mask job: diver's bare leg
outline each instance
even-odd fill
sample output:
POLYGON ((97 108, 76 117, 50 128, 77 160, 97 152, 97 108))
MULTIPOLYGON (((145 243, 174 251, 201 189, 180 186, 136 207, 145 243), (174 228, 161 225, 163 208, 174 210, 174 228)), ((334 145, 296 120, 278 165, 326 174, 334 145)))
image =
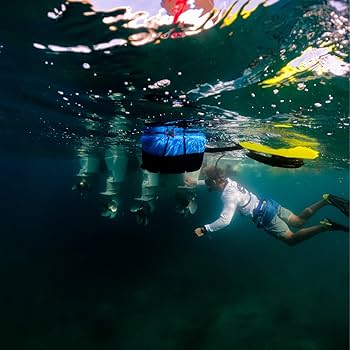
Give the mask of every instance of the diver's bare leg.
MULTIPOLYGON (((299 227, 304 225, 306 221, 310 218, 320 209, 325 206, 330 204, 325 200, 323 199, 305 208, 299 215, 291 214, 288 220, 288 224, 294 227, 299 227)), ((323 227, 325 226, 319 225, 323 227)), ((313 226, 316 227, 318 226, 313 226)))
POLYGON ((325 232, 330 230, 330 228, 324 225, 320 224, 318 225, 317 225, 306 228, 301 229, 294 233, 290 230, 286 232, 282 239, 283 241, 289 245, 295 245, 313 237, 318 234, 322 232, 325 232))

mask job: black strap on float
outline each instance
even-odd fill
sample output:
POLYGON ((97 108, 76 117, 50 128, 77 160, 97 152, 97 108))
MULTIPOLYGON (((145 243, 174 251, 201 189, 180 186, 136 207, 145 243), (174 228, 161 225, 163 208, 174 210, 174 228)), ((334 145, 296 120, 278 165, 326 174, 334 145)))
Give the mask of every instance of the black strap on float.
POLYGON ((183 129, 183 140, 184 154, 184 158, 186 154, 186 140, 185 136, 186 128, 187 127, 186 125, 183 129))
POLYGON ((145 126, 168 126, 187 127, 192 124, 195 124, 200 122, 200 119, 196 118, 197 119, 188 119, 180 120, 160 121, 147 121, 145 122, 145 126))
MULTIPOLYGON (((185 125, 181 127, 183 127, 183 143, 184 151, 183 155, 185 158, 186 154, 186 139, 185 134, 187 125, 186 127, 185 125)), ((167 129, 167 141, 164 148, 163 153, 162 157, 163 156, 167 155, 166 154, 167 149, 169 142, 170 137, 168 131, 170 129, 167 129)), ((174 131, 174 135, 175 137, 175 133, 174 131)))
MULTIPOLYGON (((163 156, 165 156, 169 141, 169 134, 167 131, 167 141, 164 148, 163 152, 163 156)), ((168 129, 167 130, 168 132, 168 129)))
POLYGON ((216 153, 232 151, 245 149, 240 145, 238 144, 234 144, 233 146, 221 147, 211 148, 213 147, 206 147, 205 150, 206 153, 216 153))

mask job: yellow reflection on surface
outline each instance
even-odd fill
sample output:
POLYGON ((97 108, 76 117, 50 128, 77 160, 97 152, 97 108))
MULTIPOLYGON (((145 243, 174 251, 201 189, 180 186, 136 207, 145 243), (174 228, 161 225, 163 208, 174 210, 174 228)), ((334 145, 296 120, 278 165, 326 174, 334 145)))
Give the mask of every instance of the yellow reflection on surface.
POLYGON ((279 1, 280 0, 253 0, 249 1, 245 0, 237 0, 239 1, 234 1, 232 5, 227 10, 224 18, 222 27, 231 25, 237 19, 239 14, 243 19, 247 19, 261 4, 265 7, 269 6, 279 1))
POLYGON ((339 76, 345 76, 350 70, 350 65, 342 60, 344 59, 332 54, 336 46, 332 45, 331 46, 319 48, 308 47, 302 54, 291 61, 277 72, 277 74, 272 78, 266 79, 259 84, 264 88, 276 86, 280 86, 287 83, 296 81, 298 77, 305 73, 312 72, 312 77, 303 77, 303 81, 311 79, 316 76, 320 76, 328 74, 339 76))

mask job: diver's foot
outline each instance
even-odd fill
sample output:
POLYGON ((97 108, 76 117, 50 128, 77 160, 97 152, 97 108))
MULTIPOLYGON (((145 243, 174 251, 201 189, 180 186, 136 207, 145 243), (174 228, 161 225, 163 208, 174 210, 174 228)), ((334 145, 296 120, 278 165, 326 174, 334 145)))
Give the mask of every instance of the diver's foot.
POLYGON ((349 217, 349 200, 330 194, 323 194, 323 199, 338 209, 345 215, 349 217))
POLYGON ((328 218, 326 218, 321 221, 320 220, 320 225, 321 224, 328 228, 329 230, 334 231, 340 231, 349 232, 349 227, 346 226, 333 221, 328 218))

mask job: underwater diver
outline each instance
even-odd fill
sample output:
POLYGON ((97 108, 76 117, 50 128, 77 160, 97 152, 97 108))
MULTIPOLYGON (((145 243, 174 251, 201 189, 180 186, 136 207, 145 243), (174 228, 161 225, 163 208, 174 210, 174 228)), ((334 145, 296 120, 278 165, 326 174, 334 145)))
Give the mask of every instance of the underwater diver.
POLYGON ((105 187, 103 191, 99 193, 99 198, 102 208, 101 216, 111 219, 116 219, 120 211, 120 201, 122 184, 123 184, 125 180, 128 161, 128 156, 125 147, 122 145, 116 145, 106 149, 103 153, 95 152, 88 152, 88 149, 84 150, 78 154, 79 158, 80 166, 79 172, 76 176, 76 183, 72 186, 72 190, 78 192, 82 197, 86 197, 89 191, 91 192, 98 187, 100 178, 105 172, 107 169, 107 176, 105 180, 105 187))
MULTIPOLYGON (((184 182, 184 174, 167 174, 153 173, 147 170, 143 169, 142 171, 141 196, 134 198, 135 202, 129 211, 136 215, 136 222, 146 227, 150 224, 150 219, 156 208, 156 204, 159 198, 162 194, 166 195, 173 194, 171 189, 175 188, 175 211, 179 214, 185 217, 195 214, 197 208, 196 195, 192 188, 187 186, 177 185, 184 182)), ((191 178, 191 180, 197 182, 199 175, 199 171, 186 173, 187 177, 191 178)))
POLYGON ((116 145, 111 147, 105 151, 104 161, 108 172, 108 176, 105 182, 105 189, 100 195, 104 209, 101 214, 104 217, 112 219, 116 218, 120 212, 120 207, 121 187, 125 180, 127 167, 128 163, 128 158, 126 150, 123 145, 116 145))
POLYGON ((80 168, 78 173, 76 176, 76 182, 72 187, 72 191, 76 191, 84 198, 87 194, 87 193, 91 191, 93 187, 95 187, 98 181, 98 177, 101 167, 101 163, 99 155, 94 153, 83 151, 78 154, 79 158, 80 168))
POLYGON ((194 215, 196 212, 198 207, 196 199, 196 195, 193 191, 189 191, 186 187, 185 190, 182 190, 178 189, 175 194, 176 206, 176 212, 186 218, 190 215, 194 215))
POLYGON ((343 214, 349 216, 349 201, 330 194, 324 194, 322 199, 306 208, 298 215, 283 207, 278 203, 271 199, 259 199, 257 196, 226 176, 225 172, 221 169, 215 166, 209 166, 202 170, 207 179, 197 181, 197 183, 191 179, 185 179, 186 186, 206 185, 210 191, 217 191, 221 192, 221 199, 224 205, 223 209, 218 219, 211 223, 195 229, 194 232, 196 236, 200 237, 208 233, 220 230, 229 225, 237 209, 242 214, 251 218, 258 228, 262 228, 276 238, 291 246, 298 244, 322 232, 329 231, 342 231, 349 232, 349 228, 341 224, 335 222, 327 218, 323 220, 317 225, 300 229, 320 208, 328 205, 332 205, 339 209, 343 214), (290 227, 300 228, 297 232, 293 232, 290 227))
POLYGON ((147 227, 149 224, 151 215, 155 210, 156 202, 159 196, 159 173, 152 173, 146 170, 142 169, 141 195, 135 199, 135 204, 131 207, 130 211, 136 215, 136 223, 147 227))

